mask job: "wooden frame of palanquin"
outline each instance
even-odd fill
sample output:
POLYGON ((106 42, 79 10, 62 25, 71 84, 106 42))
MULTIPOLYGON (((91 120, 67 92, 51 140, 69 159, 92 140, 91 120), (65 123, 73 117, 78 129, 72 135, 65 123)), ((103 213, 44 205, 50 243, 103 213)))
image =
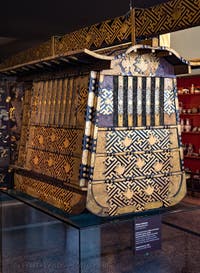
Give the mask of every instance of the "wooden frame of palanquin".
POLYGON ((86 49, 97 50, 117 45, 121 45, 127 43, 132 43, 132 36, 135 36, 138 41, 147 38, 156 37, 160 34, 172 32, 200 25, 200 0, 174 0, 146 9, 135 9, 135 13, 130 13, 124 16, 117 17, 73 32, 60 37, 54 37, 35 48, 31 48, 7 59, 0 66, 0 72, 5 72, 9 70, 14 66, 28 63, 33 61, 45 59, 46 58, 64 54, 73 50, 86 49))
MULTIPOLYGON (((35 81, 35 91, 39 95, 33 95, 31 89, 27 88, 24 101, 23 118, 18 160, 15 167, 15 179, 18 190, 25 192, 62 209, 69 213, 79 213, 85 208, 87 184, 84 180, 84 175, 80 181, 81 188, 75 183, 67 183, 67 179, 60 169, 62 160, 68 161, 69 154, 75 155, 74 162, 77 174, 79 171, 87 176, 90 171, 91 166, 80 161, 80 153, 85 153, 84 157, 94 163, 94 153, 91 143, 91 139, 96 131, 95 126, 91 125, 93 114, 96 110, 97 95, 94 91, 98 82, 97 74, 93 72, 89 76, 88 71, 97 71, 108 69, 112 57, 105 56, 125 49, 135 42, 150 38, 156 37, 160 34, 166 33, 194 26, 200 25, 200 1, 185 1, 180 0, 168 2, 148 9, 131 10, 129 14, 106 21, 65 35, 61 37, 55 37, 36 48, 25 51, 13 56, 0 65, 1 74, 7 76, 17 76, 19 81, 35 81), (73 85, 75 77, 81 77, 78 81, 78 95, 69 93, 70 100, 77 99, 81 100, 80 95, 85 97, 84 105, 79 104, 80 109, 86 108, 86 111, 91 111, 91 119, 86 127, 90 135, 85 134, 84 128, 76 127, 76 123, 80 117, 80 124, 84 122, 84 113, 78 117, 73 117, 73 110, 71 114, 72 119, 60 124, 52 121, 65 120, 62 116, 50 114, 55 112, 56 107, 63 108, 67 102, 61 105, 53 99, 53 88, 60 86, 59 102, 62 100, 63 87, 73 85), (44 139, 53 145, 53 153, 58 155, 61 143, 54 140, 62 139, 64 145, 68 148, 70 153, 48 158, 48 164, 50 168, 57 162, 56 170, 53 174, 44 172, 42 163, 46 160, 45 148, 43 147, 44 139), (83 151, 70 151, 69 137, 81 146, 80 136, 83 132, 83 151), (51 95, 50 105, 43 105, 42 98, 46 104, 45 97, 49 91, 51 95), (89 92, 87 97, 87 84, 89 80, 89 92), (38 93, 42 88, 44 97, 38 93), (49 120, 45 114, 46 110, 49 114, 49 120), (27 134, 31 139, 27 143, 27 134), (67 76, 70 80, 62 80, 67 76), (44 126, 40 132, 40 125, 44 126), (36 171, 31 167, 36 166, 36 171), (72 128, 70 132, 66 128, 72 128), (27 120, 27 116, 32 117, 27 120), (92 52, 86 49, 94 50, 92 52), (78 170, 80 165, 82 169, 78 170)), ((109 213, 100 211, 93 204, 89 204, 88 208, 94 208, 93 212, 99 215, 109 215, 109 213)), ((177 72, 183 71, 183 67, 179 63, 176 67, 177 72)), ((130 208, 112 215, 132 212, 130 208)), ((159 56, 166 56, 170 53, 164 49, 159 56)), ((66 163, 62 167, 69 172, 71 167, 66 163)), ((159 204, 153 204, 149 208, 156 208, 159 204)), ((185 189, 183 189, 181 195, 183 197, 185 189)), ((89 198, 88 203, 94 202, 89 198)), ((68 90, 72 93, 72 88, 68 90)))

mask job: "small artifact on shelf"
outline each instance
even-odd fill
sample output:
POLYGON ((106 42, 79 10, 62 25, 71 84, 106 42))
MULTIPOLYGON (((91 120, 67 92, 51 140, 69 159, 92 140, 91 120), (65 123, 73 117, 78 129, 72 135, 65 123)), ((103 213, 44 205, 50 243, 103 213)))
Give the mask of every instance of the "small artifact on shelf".
POLYGON ((184 127, 185 131, 188 132, 190 131, 192 126, 191 127, 190 120, 188 119, 186 119, 186 123, 184 127))
POLYGON ((182 146, 183 150, 183 154, 186 155, 187 155, 187 144, 183 144, 182 146))
POLYGON ((194 84, 191 85, 190 93, 193 94, 194 94, 194 84))
POLYGON ((183 89, 182 90, 182 94, 189 94, 190 92, 190 90, 186 88, 185 88, 183 89))
POLYGON ((194 149, 193 150, 193 146, 190 142, 188 145, 187 151, 187 155, 190 156, 192 156, 193 151, 194 149))
POLYGON ((198 108, 194 107, 191 109, 192 114, 193 113, 194 114, 198 113, 198 108))
POLYGON ((196 127, 193 127, 192 132, 197 132, 200 128, 196 127))
POLYGON ((200 88, 195 88, 194 93, 198 94, 199 92, 200 94, 200 88))

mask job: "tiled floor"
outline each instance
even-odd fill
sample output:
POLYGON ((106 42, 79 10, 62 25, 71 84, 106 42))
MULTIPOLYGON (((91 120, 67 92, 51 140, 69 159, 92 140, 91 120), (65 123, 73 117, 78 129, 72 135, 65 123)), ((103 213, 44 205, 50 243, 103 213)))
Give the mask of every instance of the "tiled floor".
POLYGON ((98 226, 93 226, 83 229, 79 234, 79 230, 21 202, 4 196, 1 206, 2 240, 2 273, 107 273, 200 273, 200 206, 193 202, 182 203, 179 207, 162 216, 162 249, 143 255, 133 256, 133 228, 132 221, 124 221, 98 226))

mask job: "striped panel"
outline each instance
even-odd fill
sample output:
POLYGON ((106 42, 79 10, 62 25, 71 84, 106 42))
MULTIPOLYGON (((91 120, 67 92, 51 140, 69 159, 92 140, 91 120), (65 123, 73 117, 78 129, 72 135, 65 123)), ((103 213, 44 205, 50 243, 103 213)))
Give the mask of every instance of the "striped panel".
POLYGON ((113 117, 113 125, 114 127, 118 126, 118 77, 113 77, 113 89, 114 87, 113 92, 113 112, 115 113, 113 117))
POLYGON ((104 76, 104 83, 100 85, 99 97, 101 98, 99 114, 99 127, 140 127, 153 126, 174 125, 176 124, 176 119, 171 117, 173 114, 175 118, 176 106, 175 108, 174 94, 173 79, 160 77, 141 77, 119 76, 104 76))
POLYGON ((164 123, 164 78, 160 78, 160 82, 159 91, 160 95, 159 104, 160 104, 159 108, 159 112, 160 118, 159 116, 160 124, 161 125, 165 124, 164 123))
POLYGON ((133 100, 132 104, 133 106, 132 110, 133 120, 133 124, 132 124, 135 128, 137 125, 137 110, 136 112, 137 106, 137 99, 138 101, 137 94, 137 77, 134 77, 132 78, 133 82, 133 98, 132 96, 133 100))
POLYGON ((159 120, 160 114, 159 116, 160 112, 160 100, 159 102, 160 96, 159 88, 160 86, 160 80, 161 79, 157 78, 155 80, 155 91, 154 89, 155 97, 155 105, 154 103, 155 111, 154 109, 155 113, 155 126, 161 125, 160 124, 160 118, 159 120))
POLYGON ((128 104, 127 106, 128 110, 127 108, 128 114, 128 126, 132 126, 133 124, 133 81, 131 77, 128 77, 128 85, 127 104, 128 104))
POLYGON ((154 108, 155 102, 155 78, 153 78, 155 77, 151 78, 151 114, 150 112, 151 119, 151 123, 150 123, 153 127, 155 124, 155 106, 154 108))
POLYGON ((151 94, 152 96, 151 89, 151 78, 149 77, 147 77, 146 84, 146 103, 145 101, 146 105, 146 126, 150 126, 151 124, 151 94))
POLYGON ((119 76, 118 79, 118 113, 113 113, 115 114, 113 115, 117 114, 116 115, 118 114, 118 125, 119 127, 123 127, 123 117, 125 113, 124 114, 124 110, 123 106, 125 102, 124 101, 123 93, 124 93, 123 81, 123 77, 121 76, 119 76))
POLYGON ((62 128, 64 124, 64 118, 66 102, 66 94, 68 79, 64 79, 63 81, 62 79, 62 85, 61 100, 60 110, 59 117, 59 123, 62 128))
POLYGON ((45 115, 44 124, 49 125, 49 121, 51 106, 51 101, 53 96, 52 92, 53 90, 52 86, 53 88, 53 81, 51 80, 49 81, 48 82, 48 93, 46 106, 45 113, 46 111, 45 115))
POLYGON ((34 82, 33 87, 33 97, 32 104, 31 125, 53 126, 51 125, 62 127, 84 128, 84 120, 86 107, 87 103, 88 87, 88 75, 84 76, 71 77, 67 79, 57 79, 44 81, 34 82))
POLYGON ((45 116, 46 110, 45 112, 46 108, 48 93, 48 82, 47 80, 44 84, 44 88, 43 93, 44 91, 43 98, 43 102, 41 112, 40 124, 44 124, 45 116))
POLYGON ((137 93, 137 107, 134 111, 137 115, 137 126, 141 126, 142 124, 142 78, 140 77, 138 77, 137 93))
POLYGON ((55 124, 59 124, 60 109, 61 103, 62 88, 63 80, 59 79, 61 80, 58 80, 57 85, 57 90, 58 88, 57 94, 56 107, 55 118, 54 120, 55 124))

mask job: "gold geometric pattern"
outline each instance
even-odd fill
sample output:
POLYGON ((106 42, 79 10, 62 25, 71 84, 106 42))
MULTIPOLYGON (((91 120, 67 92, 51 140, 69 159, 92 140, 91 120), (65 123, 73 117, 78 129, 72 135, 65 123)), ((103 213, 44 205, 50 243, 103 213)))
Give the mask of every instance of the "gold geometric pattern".
POLYGON ((30 149, 29 148, 27 154, 26 167, 27 169, 57 179, 64 181, 67 183, 78 184, 79 186, 79 170, 81 162, 81 156, 80 158, 59 154, 36 150, 30 149))
POLYGON ((140 36, 147 37, 153 35, 157 35, 163 33, 173 32, 182 29, 188 28, 194 26, 200 25, 200 9, 199 0, 174 0, 146 9, 140 9, 136 10, 136 37, 142 37, 140 36))
POLYGON ((83 130, 70 129, 58 128, 45 127, 31 126, 30 129, 29 147, 30 147, 51 152, 55 152, 63 154, 72 154, 81 155, 82 151, 82 144, 83 130))
POLYGON ((87 27, 65 35, 60 39, 55 41, 55 53, 58 54, 72 50, 76 50, 86 48, 91 48, 89 49, 105 47, 111 45, 118 44, 126 40, 130 41, 131 33, 131 23, 130 16, 120 16, 122 17, 117 17, 113 19, 108 20, 98 24, 92 25, 91 27, 87 27))
MULTIPOLYGON (((5 62, 0 65, 0 68, 12 67, 12 66, 29 62, 34 60, 38 60, 47 57, 53 56, 53 54, 60 54, 75 50, 87 48, 90 49, 95 49, 104 48, 109 46, 122 44, 127 42, 131 42, 131 35, 133 28, 130 15, 128 16, 122 16, 107 20, 97 24, 87 27, 78 30, 65 35, 58 39, 54 38, 38 46, 19 53, 7 59, 5 62), (52 48, 54 48, 54 53, 52 49, 52 48)), ((156 36, 159 34, 171 32, 200 25, 200 7, 199 0, 172 0, 147 9, 135 9, 135 30, 137 38, 144 38, 151 37, 152 35, 156 36)))
POLYGON ((54 184, 45 181, 41 181, 24 175, 16 174, 15 175, 14 179, 15 185, 15 189, 35 197, 54 206, 63 210, 68 213, 80 213, 84 210, 85 206, 85 197, 84 192, 77 192, 79 191, 74 192, 70 189, 66 189, 65 187, 59 187, 54 184))
POLYGON ((149 183, 149 179, 144 178, 127 181, 121 181, 117 183, 115 182, 103 182, 107 184, 106 185, 108 196, 108 214, 113 216, 116 215, 121 214, 121 208, 133 207, 132 212, 144 211, 146 206, 150 203, 155 202, 160 202, 161 206, 169 207, 170 203, 168 198, 169 190, 169 186, 170 182, 173 178, 173 176, 166 176, 164 177, 153 177, 149 183))
POLYGON ((36 47, 28 49, 17 54, 11 57, 4 62, 3 65, 0 66, 1 68, 6 67, 10 67, 17 64, 26 63, 32 60, 36 60, 44 58, 52 55, 52 44, 51 40, 49 40, 45 42, 36 47))

